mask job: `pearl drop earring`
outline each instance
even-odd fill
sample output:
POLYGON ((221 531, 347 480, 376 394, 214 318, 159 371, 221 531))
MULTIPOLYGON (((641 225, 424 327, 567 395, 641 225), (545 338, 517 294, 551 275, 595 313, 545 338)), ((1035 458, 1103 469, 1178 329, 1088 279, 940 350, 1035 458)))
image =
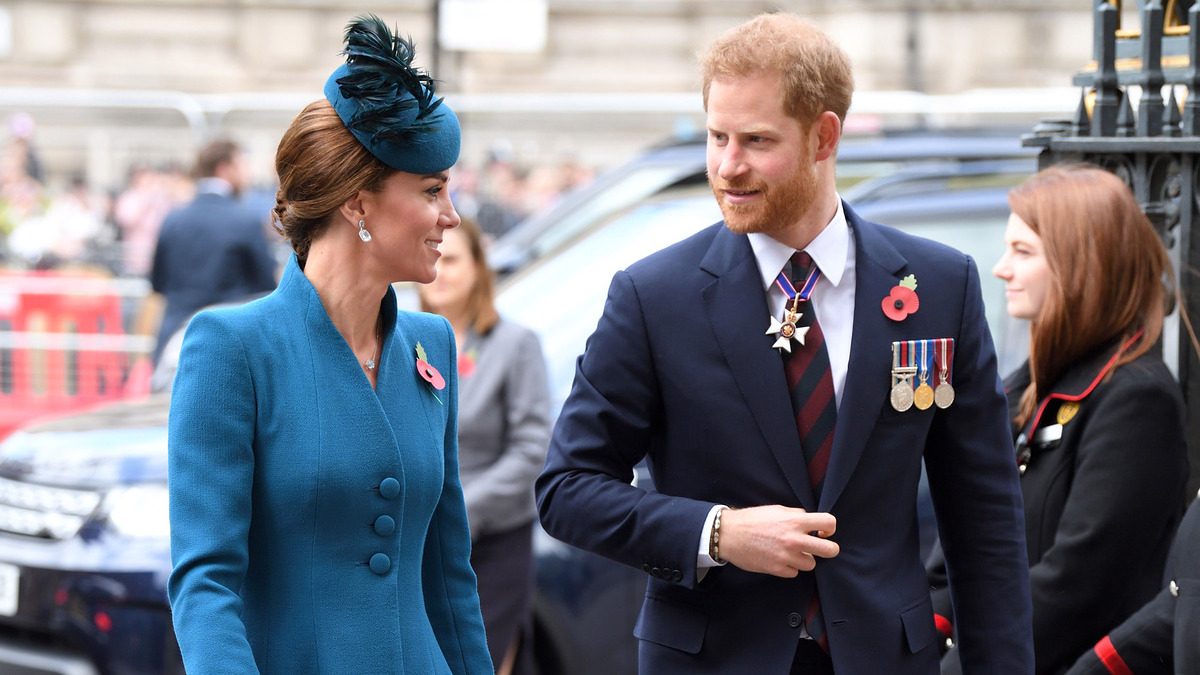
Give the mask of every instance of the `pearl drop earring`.
POLYGON ((370 242, 372 238, 371 234, 365 229, 365 221, 360 219, 358 224, 359 230, 358 234, 360 239, 364 242, 370 242))

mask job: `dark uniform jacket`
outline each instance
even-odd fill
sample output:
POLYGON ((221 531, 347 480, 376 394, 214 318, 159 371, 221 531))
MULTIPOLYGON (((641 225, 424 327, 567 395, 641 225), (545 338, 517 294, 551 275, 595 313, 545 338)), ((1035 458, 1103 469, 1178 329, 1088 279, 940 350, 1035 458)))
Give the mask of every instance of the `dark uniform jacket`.
POLYGON ((1099 642, 1072 667, 1067 675, 1096 675, 1133 673, 1137 675, 1192 675, 1200 672, 1200 500, 1195 500, 1180 525, 1171 557, 1168 563, 1165 586, 1153 599, 1099 642))
MULTIPOLYGON (((1024 500, 1033 607, 1034 643, 1038 675, 1062 674, 1077 658, 1158 592, 1170 543, 1186 501, 1187 460, 1184 421, 1185 411, 1180 388, 1158 356, 1149 354, 1113 369, 1118 343, 1113 343, 1080 360, 1059 379, 1024 430, 1014 428, 1014 434, 1032 439, 1024 450, 1018 440, 1018 461, 1024 466, 1021 483, 1024 500)), ((940 546, 932 552, 929 567, 937 613, 953 620, 940 546)), ((1027 364, 1005 379, 1012 418, 1030 377, 1027 364)), ((943 672, 955 672, 953 649, 943 665, 943 672)))

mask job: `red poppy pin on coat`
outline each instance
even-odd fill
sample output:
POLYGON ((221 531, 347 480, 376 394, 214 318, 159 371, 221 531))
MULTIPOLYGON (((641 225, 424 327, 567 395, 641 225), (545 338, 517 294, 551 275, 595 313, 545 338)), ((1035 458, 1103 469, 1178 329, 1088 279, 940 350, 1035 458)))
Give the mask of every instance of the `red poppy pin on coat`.
MULTIPOLYGON (((417 373, 428 383, 432 390, 441 390, 445 388, 446 384, 444 377, 440 374, 438 370, 428 363, 426 354, 419 341, 416 345, 416 365, 417 373)), ((433 397, 441 403, 435 392, 433 397)))
POLYGON ((475 349, 471 349, 465 352, 459 352, 457 358, 457 365, 460 379, 471 376, 475 371, 477 353, 475 349))
POLYGON ((898 285, 892 288, 889 294, 882 300, 882 310, 887 317, 894 321, 901 321, 918 310, 919 306, 919 300, 916 292, 917 284, 914 274, 909 274, 898 285))

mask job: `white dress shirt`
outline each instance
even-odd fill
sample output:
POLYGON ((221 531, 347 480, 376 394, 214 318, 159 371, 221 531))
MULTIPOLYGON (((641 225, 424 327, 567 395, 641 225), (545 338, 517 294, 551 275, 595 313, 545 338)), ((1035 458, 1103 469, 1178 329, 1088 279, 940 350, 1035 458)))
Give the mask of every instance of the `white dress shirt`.
POLYGON ((217 177, 205 177, 197 180, 195 184, 195 191, 197 194, 206 193, 211 193, 226 197, 234 197, 234 191, 233 185, 225 179, 217 177))
MULTIPOLYGON (((831 221, 805 248, 822 273, 809 298, 827 345, 836 400, 839 410, 847 372, 853 327, 856 281, 856 260, 853 234, 849 229, 840 197, 835 214, 831 221)), ((752 232, 748 237, 759 268, 767 303, 776 318, 782 319, 787 297, 774 281, 797 251, 766 234, 752 232)), ((709 556, 711 527, 717 511, 726 506, 718 504, 710 511, 703 527, 698 556, 698 573, 702 579, 705 568, 720 565, 709 556)), ((770 316, 763 316, 763 333, 770 326, 770 316)))

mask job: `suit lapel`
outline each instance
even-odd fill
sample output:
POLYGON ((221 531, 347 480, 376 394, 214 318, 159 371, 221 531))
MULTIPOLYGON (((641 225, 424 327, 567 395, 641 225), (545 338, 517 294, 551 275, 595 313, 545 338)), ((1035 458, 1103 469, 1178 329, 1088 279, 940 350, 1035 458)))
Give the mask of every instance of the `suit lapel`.
POLYGON ((888 378, 891 368, 891 341, 895 338, 897 325, 886 318, 881 309, 881 302, 902 277, 907 261, 882 235, 877 226, 862 220, 844 203, 847 220, 854 234, 856 278, 854 321, 848 368, 830 461, 822 491, 820 510, 830 510, 845 487, 859 460, 874 427, 888 391, 888 378))
POLYGON ((815 507, 788 394, 781 355, 771 347, 773 339, 765 333, 770 315, 757 265, 747 238, 721 227, 701 264, 702 269, 716 278, 701 291, 702 302, 717 342, 737 383, 739 390, 771 452, 801 504, 810 510, 815 507))

